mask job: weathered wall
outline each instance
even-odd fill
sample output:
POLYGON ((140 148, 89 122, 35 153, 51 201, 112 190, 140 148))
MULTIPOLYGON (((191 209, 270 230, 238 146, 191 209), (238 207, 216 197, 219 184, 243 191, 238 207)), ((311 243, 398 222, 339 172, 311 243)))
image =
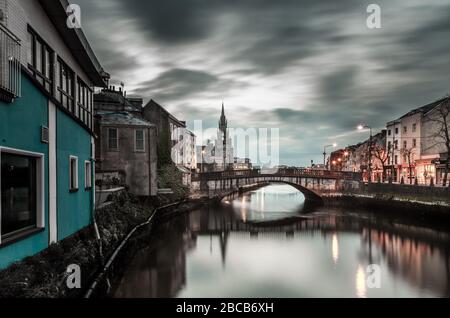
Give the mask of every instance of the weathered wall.
POLYGON ((101 148, 101 161, 98 165, 99 170, 104 172, 113 171, 118 171, 122 173, 125 178, 125 183, 130 187, 130 192, 136 195, 143 196, 156 195, 157 187, 156 183, 157 173, 156 138, 156 129, 147 127, 107 126, 101 126, 101 141, 97 148, 101 148), (145 139, 147 142, 144 153, 135 151, 134 147, 135 129, 143 129, 145 133, 145 139), (119 150, 110 150, 108 147, 108 128, 119 128, 119 150))

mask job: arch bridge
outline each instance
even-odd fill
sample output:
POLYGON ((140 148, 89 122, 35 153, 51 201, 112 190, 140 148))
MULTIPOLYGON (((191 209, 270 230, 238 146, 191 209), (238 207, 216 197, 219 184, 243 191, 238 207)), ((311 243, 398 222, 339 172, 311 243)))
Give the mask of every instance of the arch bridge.
POLYGON ((253 169, 255 170, 222 171, 218 172, 197 173, 192 175, 192 185, 193 189, 214 196, 224 197, 235 192, 244 192, 252 189, 256 186, 271 183, 283 183, 288 184, 296 188, 304 194, 307 203, 311 204, 322 203, 322 195, 338 192, 350 183, 362 181, 362 174, 360 173, 305 169, 279 169, 275 171, 253 169))

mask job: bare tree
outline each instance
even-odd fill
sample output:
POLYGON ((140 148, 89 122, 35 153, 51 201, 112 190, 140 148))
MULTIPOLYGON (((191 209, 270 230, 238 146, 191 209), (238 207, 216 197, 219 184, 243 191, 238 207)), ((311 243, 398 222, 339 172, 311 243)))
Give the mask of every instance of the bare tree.
POLYGON ((414 157, 413 159, 414 153, 414 148, 405 148, 401 149, 401 154, 403 155, 407 162, 408 163, 409 177, 410 184, 413 184, 412 177, 413 173, 413 167, 414 157))
POLYGON ((426 116, 425 121, 430 122, 434 126, 431 134, 427 138, 433 139, 433 144, 429 147, 427 149, 433 148, 438 147, 436 148, 442 147, 444 150, 444 164, 445 166, 444 171, 443 186, 445 187, 448 181, 450 145, 450 97, 446 97, 445 99, 441 100, 439 104, 426 116))
POLYGON ((374 157, 379 160, 382 166, 383 173, 382 174, 382 178, 384 182, 386 179, 386 175, 387 167, 389 163, 390 153, 391 149, 387 149, 384 147, 380 145, 374 145, 372 150, 373 154, 372 152, 373 157, 374 157))

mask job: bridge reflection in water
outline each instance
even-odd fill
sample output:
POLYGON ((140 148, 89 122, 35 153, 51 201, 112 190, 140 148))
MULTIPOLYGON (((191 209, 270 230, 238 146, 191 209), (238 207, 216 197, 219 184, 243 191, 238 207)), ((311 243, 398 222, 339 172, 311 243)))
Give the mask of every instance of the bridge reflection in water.
MULTIPOLYGON (((136 255, 114 293, 113 297, 417 297, 450 296, 449 242, 450 238, 448 232, 413 225, 360 213, 344 213, 344 211, 319 209, 315 213, 306 215, 299 214, 297 209, 277 220, 271 216, 266 223, 257 218, 258 212, 243 214, 241 205, 231 202, 220 207, 205 208, 176 218, 158 227, 150 246, 136 255), (366 284, 367 274, 366 269, 369 264, 381 265, 381 289, 369 289, 366 284)), ((252 195, 246 195, 247 207, 251 207, 252 195)), ((260 200, 253 206, 261 208, 260 200)), ((263 208, 259 213, 269 212, 263 208)), ((266 188, 264 192, 270 192, 270 188, 266 188)))

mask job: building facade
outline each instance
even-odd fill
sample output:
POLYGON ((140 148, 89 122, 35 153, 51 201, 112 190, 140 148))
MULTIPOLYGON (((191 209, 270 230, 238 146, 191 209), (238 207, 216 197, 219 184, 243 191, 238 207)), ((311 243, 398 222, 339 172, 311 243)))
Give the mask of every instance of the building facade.
POLYGON ((186 128, 186 122, 178 119, 163 107, 152 99, 142 110, 142 115, 144 119, 156 125, 158 166, 160 168, 166 165, 175 164, 182 174, 183 184, 188 186, 191 182, 191 174, 196 165, 196 136, 186 128))
POLYGON ((95 86, 105 86, 104 73, 81 29, 68 29, 65 21, 67 1, 33 0, 0 0, 0 164, 1 194, 0 217, 0 268, 42 251, 51 244, 70 236, 91 223, 94 207, 93 109, 93 90, 95 86))
POLYGON ((388 154, 385 148, 387 131, 383 130, 382 132, 376 134, 370 139, 356 145, 349 146, 344 149, 337 150, 330 155, 331 170, 337 171, 356 172, 362 172, 364 180, 368 181, 370 175, 370 180, 375 181, 385 181, 387 178, 386 167, 388 160, 388 154))
POLYGON ((434 136, 436 132, 436 123, 427 119, 435 115, 437 107, 447 99, 442 99, 437 101, 413 110, 398 119, 387 124, 387 149, 391 149, 391 155, 389 159, 389 169, 394 182, 416 183, 423 184, 428 184, 438 182, 443 179, 442 172, 438 173, 438 169, 441 157, 446 155, 446 149, 444 144, 438 142, 434 136))
POLYGON ((103 187, 113 187, 118 184, 127 186, 130 192, 138 196, 157 196, 157 146, 156 126, 145 120, 141 117, 142 106, 141 99, 134 98, 130 100, 124 96, 124 92, 121 89, 117 91, 114 86, 108 89, 104 89, 95 95, 94 99, 96 123, 95 127, 96 137, 96 182, 103 187))

